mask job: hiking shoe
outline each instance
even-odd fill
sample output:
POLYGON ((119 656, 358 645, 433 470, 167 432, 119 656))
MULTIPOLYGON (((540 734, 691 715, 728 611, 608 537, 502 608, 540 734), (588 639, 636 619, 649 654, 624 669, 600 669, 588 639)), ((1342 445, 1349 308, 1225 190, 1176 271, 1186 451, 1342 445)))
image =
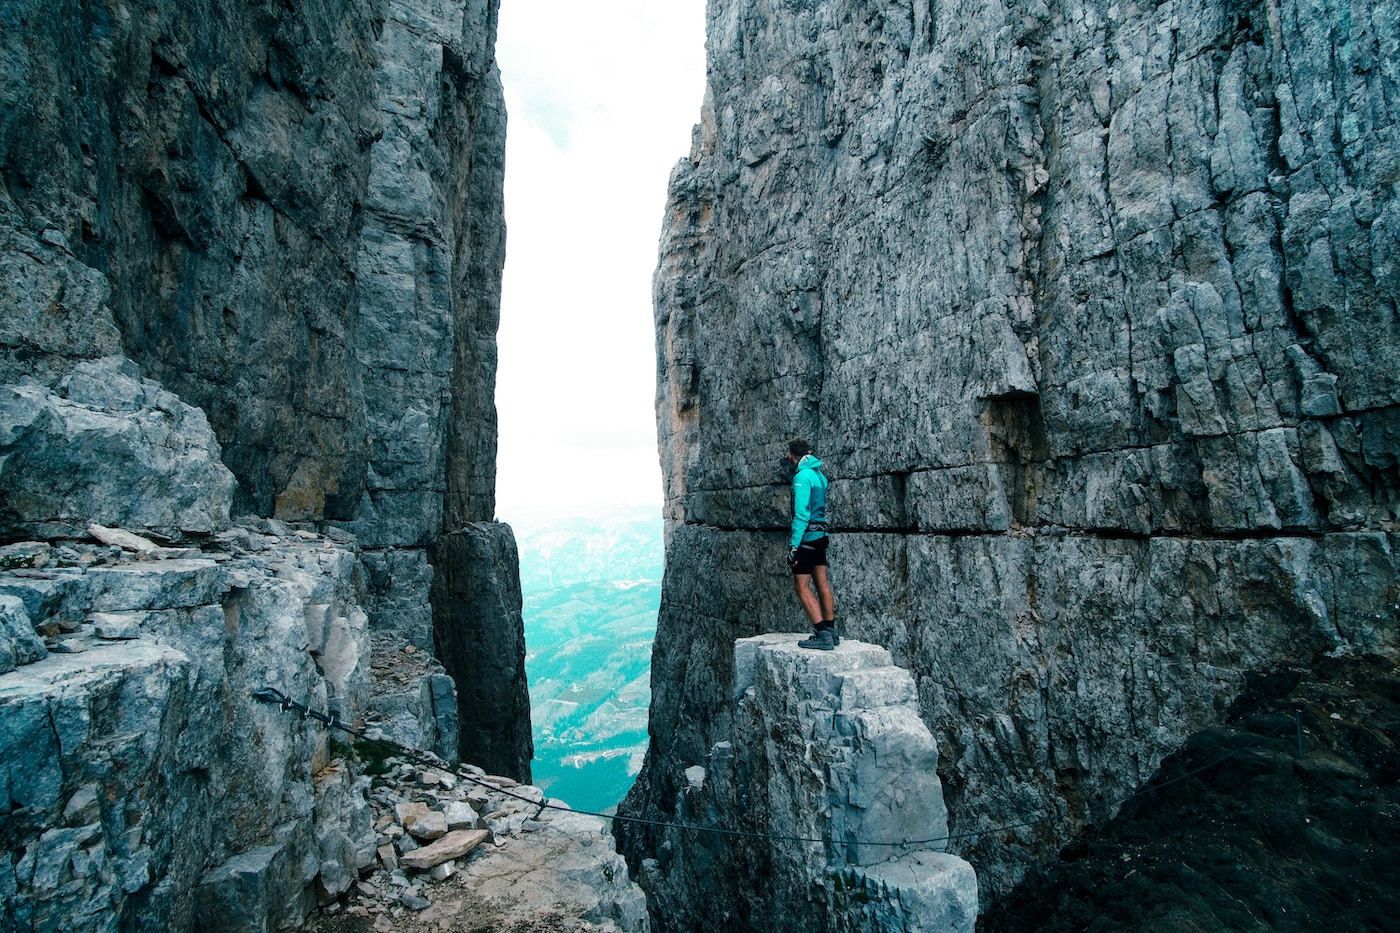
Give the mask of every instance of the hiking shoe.
POLYGON ((820 650, 832 650, 836 647, 834 630, 828 629, 821 629, 808 638, 799 641, 798 646, 802 648, 820 650))

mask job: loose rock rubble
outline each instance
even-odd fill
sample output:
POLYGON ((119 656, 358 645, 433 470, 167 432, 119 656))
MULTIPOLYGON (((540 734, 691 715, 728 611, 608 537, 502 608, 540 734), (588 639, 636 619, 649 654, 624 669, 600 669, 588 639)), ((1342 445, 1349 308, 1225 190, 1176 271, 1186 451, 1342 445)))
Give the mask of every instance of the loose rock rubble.
POLYGON ((626 868, 600 818, 563 809, 560 801, 547 799, 542 789, 466 766, 454 772, 390 758, 367 768, 384 772, 373 776, 370 797, 376 835, 376 861, 349 891, 325 904, 310 928, 321 933, 476 930, 549 931, 646 931, 648 923, 642 891, 628 880, 626 868))

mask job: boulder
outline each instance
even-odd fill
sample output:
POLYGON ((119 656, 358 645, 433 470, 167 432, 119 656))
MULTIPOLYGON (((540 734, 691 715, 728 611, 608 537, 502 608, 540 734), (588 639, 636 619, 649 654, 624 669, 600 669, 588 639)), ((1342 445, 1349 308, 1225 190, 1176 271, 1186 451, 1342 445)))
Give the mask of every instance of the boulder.
POLYGON ((29 664, 44 658, 48 653, 43 641, 36 634, 23 601, 16 596, 0 594, 0 674, 14 670, 18 665, 29 664))
POLYGON ((141 637, 140 614, 130 613, 93 613, 91 620, 97 637, 106 640, 129 640, 141 637))
POLYGON ((476 810, 465 800, 448 800, 443 805, 443 814, 446 819, 449 830, 472 829, 479 828, 480 818, 476 810))
POLYGON ((79 364, 57 392, 33 383, 0 387, 0 444, 7 452, 0 460, 0 531, 12 534, 84 537, 90 525, 146 529, 170 536, 214 533, 227 527, 235 482, 220 458, 220 447, 205 415, 151 381, 142 379, 136 365, 117 356, 79 364))
POLYGON ((91 523, 88 527, 88 533, 99 542, 137 553, 148 554, 157 550, 158 546, 152 541, 147 538, 120 529, 110 528, 91 523))
POLYGON ((268 845, 249 850, 231 858, 205 876, 197 891, 201 929, 214 933, 265 933, 269 928, 268 918, 278 898, 289 885, 291 872, 288 855, 282 845, 268 845))
POLYGON ((399 822, 408 833, 418 840, 429 841, 441 838, 448 833, 448 821, 443 813, 429 808, 426 804, 414 802, 400 804, 395 808, 399 822))
POLYGON ((448 823, 444 814, 437 811, 431 811, 413 822, 404 828, 416 839, 423 841, 429 841, 441 838, 448 833, 448 823))

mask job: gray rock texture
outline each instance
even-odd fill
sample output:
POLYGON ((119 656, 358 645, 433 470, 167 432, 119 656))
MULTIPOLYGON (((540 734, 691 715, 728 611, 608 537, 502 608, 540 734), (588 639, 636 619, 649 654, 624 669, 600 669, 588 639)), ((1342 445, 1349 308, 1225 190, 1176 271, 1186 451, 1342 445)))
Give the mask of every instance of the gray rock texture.
MULTIPOLYGON (((505 112, 494 52, 497 0, 362 0, 296 3, 146 0, 114 7, 21 0, 0 10, 0 374, 7 411, 42 396, 54 411, 82 419, 86 406, 117 408, 135 400, 143 452, 173 459, 148 421, 206 418, 232 479, 232 514, 270 520, 263 527, 242 526, 229 546, 259 552, 296 529, 330 530, 363 549, 371 587, 361 601, 373 631, 393 632, 424 651, 434 650, 428 549, 446 528, 494 520, 496 334, 504 248, 502 205, 505 112), (85 379, 89 360, 124 355, 116 374, 85 379), (74 397, 78 381, 117 398, 74 397)), ((230 507, 205 520, 189 517, 188 497, 228 498, 227 479, 167 473, 175 488, 150 490, 130 475, 125 495, 60 462, 30 458, 7 434, 0 442, 6 486, 0 494, 0 539, 82 537, 88 523, 181 534, 223 532, 230 507), (53 515, 42 526, 8 516, 21 497, 53 515)), ((75 427, 60 438, 88 470, 125 470, 120 444, 108 452, 75 427)), ((442 684, 426 684, 428 715, 434 746, 456 757, 442 684)), ((527 710, 528 696, 512 667, 510 680, 476 687, 527 710)), ((316 656, 331 668, 364 647, 319 642, 316 656)), ((435 624, 449 634, 471 608, 459 607, 458 616, 435 624)), ((495 569, 509 599, 513 567, 495 569)), ((52 437, 25 420, 28 439, 52 437)))
POLYGON ((366 729, 372 736, 436 754, 448 763, 456 763, 459 755, 459 712, 455 683, 434 656, 402 641, 392 633, 372 632, 370 636, 372 681, 366 717, 366 729))
POLYGON ((457 684, 461 747, 471 750, 472 760, 487 769, 527 783, 530 779, 533 744, 526 674, 524 629, 516 544, 510 526, 497 523, 470 523, 442 536, 430 552, 436 571, 433 579, 432 600, 438 658, 457 684))
POLYGON ((319 540, 290 543, 239 559, 217 551, 204 558, 0 572, 0 602, 9 610, 20 604, 38 629, 72 630, 78 653, 54 653, 0 676, 0 829, 5 851, 0 899, 6 929, 193 929, 217 919, 225 930, 271 929, 300 924, 311 906, 346 889, 374 857, 367 782, 331 767, 323 728, 254 699, 253 692, 267 685, 354 719, 364 710, 366 671, 321 650, 308 637, 325 614, 340 620, 328 640, 353 643, 361 579, 354 553, 319 540), (103 628, 119 626, 119 640, 109 640, 103 628), (69 624, 75 617, 96 619, 93 626, 69 624))
POLYGON ((725 930, 741 925, 773 931, 844 930, 900 932, 973 930, 977 915, 977 880, 971 865, 946 851, 948 840, 947 816, 937 771, 937 744, 919 716, 915 685, 909 673, 893 665, 887 649, 846 639, 832 652, 804 650, 796 644, 801 636, 780 634, 741 639, 734 644, 731 731, 710 749, 702 764, 689 766, 675 806, 684 828, 667 829, 657 857, 643 862, 642 873, 654 895, 654 909, 670 929, 725 930), (737 836, 699 831, 695 827, 733 831, 737 836))
POLYGON ((423 548, 389 549, 363 549, 361 557, 369 577, 371 601, 368 607, 370 627, 374 631, 392 634, 396 639, 426 651, 432 651, 434 644, 432 607, 429 598, 433 569, 423 548))
POLYGON ((440 528, 448 460, 455 464, 452 493, 481 520, 493 518, 495 334, 504 231, 500 213, 504 116, 494 59, 495 3, 475 0, 279 4, 148 0, 119 10, 92 10, 77 2, 10 4, 1 41, 6 105, 0 118, 0 161, 7 173, 0 195, 0 264, 7 270, 0 340, 0 383, 28 374, 50 382, 79 360, 124 350, 148 376, 208 413, 239 486, 238 510, 293 519, 360 521, 362 538, 423 544, 440 528))
MULTIPOLYGON (((975 865, 986 904, 1088 823, 1103 821, 1190 732, 1220 719, 1250 672, 1331 651, 1400 651, 1400 562, 1396 556, 1398 380, 1400 15, 1395 5, 1049 2, 947 3, 719 0, 708 7, 708 90, 690 156, 674 169, 655 284, 659 423, 670 527, 667 578, 654 658, 651 753, 623 812, 670 819, 691 768, 726 734, 732 639, 802 624, 781 559, 788 496, 773 467, 787 437, 808 436, 831 467, 834 578, 843 633, 885 646, 915 677, 922 717, 935 734, 955 850, 975 865)), ((623 831, 632 865, 658 853, 653 833, 623 831)))
MULTIPOLYGON (((501 211, 505 117, 494 55, 496 0, 364 0, 294 3, 147 0, 112 5, 22 0, 0 9, 0 538, 0 870, 0 929, 271 929, 299 925, 313 905, 340 897, 374 855, 365 786, 348 771, 329 770, 325 733, 250 697, 261 685, 457 757, 456 691, 435 661, 416 665, 400 712, 375 707, 402 684, 375 682, 374 634, 430 657, 436 629, 452 634, 455 621, 432 618, 428 550, 445 528, 494 519, 495 343, 505 234, 501 211)), ((472 688, 524 707, 524 760, 529 761, 527 692, 513 668, 505 681, 472 688)), ((514 563, 500 562, 490 577, 519 603, 514 563)), ((505 639, 523 655, 517 618, 505 639)), ((454 619, 477 618, 474 607, 458 605, 454 619)))
POLYGON ((35 383, 0 388, 0 534, 15 536, 86 537, 88 523, 149 529, 172 535, 215 533, 228 527, 235 480, 220 458, 220 447, 203 412, 184 403, 151 380, 143 380, 134 364, 118 356, 79 364, 55 392, 35 383))
POLYGON ((579 933, 645 933, 649 928, 645 894, 632 880, 603 819, 571 811, 559 801, 548 799, 542 789, 486 774, 474 765, 461 765, 453 775, 390 758, 385 763, 385 774, 375 774, 370 798, 379 831, 378 864, 335 906, 307 924, 311 933, 353 933, 376 923, 404 933, 437 933, 444 930, 575 930, 579 933))

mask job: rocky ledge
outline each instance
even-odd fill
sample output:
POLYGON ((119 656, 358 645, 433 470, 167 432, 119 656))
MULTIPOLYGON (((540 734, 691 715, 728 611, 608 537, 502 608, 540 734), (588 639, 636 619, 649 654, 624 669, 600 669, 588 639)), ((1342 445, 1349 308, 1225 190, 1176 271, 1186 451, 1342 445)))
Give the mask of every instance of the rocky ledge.
POLYGON ((937 772, 937 742, 919 717, 914 679, 881 647, 847 639, 831 652, 800 649, 796 634, 768 634, 735 641, 732 708, 721 712, 730 719, 730 740, 714 744, 705 762, 686 766, 676 811, 682 824, 665 829, 657 858, 644 860, 642 876, 657 911, 678 929, 725 930, 737 923, 776 932, 818 929, 876 931, 972 931, 978 911, 977 880, 971 865, 948 852, 947 813, 937 772))
MULTIPOLYGON (((562 801, 547 799, 543 790, 466 765, 456 773, 390 758, 367 763, 375 774, 370 798, 376 834, 376 861, 342 897, 325 905, 310 927, 313 933, 358 933, 367 929, 405 933, 460 929, 505 931, 554 930, 642 933, 649 928, 642 889, 628 880, 627 868, 599 817, 564 810, 562 801)), ((361 744, 356 748, 373 752, 373 747, 361 744)))
MULTIPOLYGON (((236 484, 205 414, 116 356, 80 363, 52 388, 30 379, 0 388, 0 661, 0 931, 141 929, 255 931, 301 927, 318 904, 334 911, 386 858, 377 845, 369 783, 316 723, 258 700, 264 687, 355 725, 363 734, 428 751, 455 765, 461 733, 457 687, 432 652, 440 642, 427 608, 433 572, 422 551, 361 545, 355 534, 327 522, 296 522, 253 516, 229 520, 236 484)), ((472 611, 474 594, 500 594, 473 631, 504 619, 519 642, 518 589, 500 583, 516 566, 508 527, 467 524, 455 537, 477 543, 470 572, 448 573, 456 617, 472 611)), ((437 841, 416 848, 403 832, 387 868, 435 870, 491 837, 493 850, 508 832, 462 804, 437 841)), ((611 846, 597 846, 608 875, 583 915, 626 921, 646 915, 639 890, 621 899, 606 893, 626 870, 611 846)), ((441 627, 450 660, 469 673, 481 669, 481 652, 458 636, 448 621, 441 627)), ((523 750, 528 773, 528 714, 523 716, 526 742, 474 743, 473 753, 523 750)), ((487 675, 472 682, 469 697, 502 693, 487 675)), ((442 822, 423 801, 398 797, 432 825, 442 822)), ((558 870, 573 885, 579 860, 564 858, 558 870)), ((566 848, 557 846, 532 858, 538 870, 566 848)), ((601 839, 597 820, 570 830, 601 839)))
POLYGON ((310 907, 345 890, 374 855, 365 785, 345 771, 313 779, 330 757, 323 732, 254 700, 254 691, 269 684, 355 718, 369 699, 367 617, 359 605, 359 564, 351 548, 305 530, 282 538, 234 527, 205 549, 156 547, 149 539, 119 529, 93 528, 117 545, 74 540, 14 543, 0 552, 0 608, 16 665, 0 679, 0 843, 11 856, 0 859, 0 899, 9 929, 117 930, 121 928, 188 929, 232 900, 240 904, 236 929, 299 925, 310 907))
POLYGON ((274 520, 244 519, 197 547, 163 547, 134 532, 94 525, 88 540, 32 541, 0 549, 0 824, 0 838, 13 857, 0 860, 1 930, 47 928, 100 931, 137 927, 239 931, 300 927, 319 904, 327 923, 369 921, 402 930, 457 916, 572 919, 574 929, 646 930, 646 904, 599 818, 539 807, 544 791, 467 765, 454 777, 447 763, 457 757, 455 687, 434 658, 393 631, 370 632, 361 604, 364 571, 353 540, 331 528, 338 540, 274 520), (367 735, 440 754, 440 769, 424 769, 373 754, 374 743, 345 744, 310 721, 253 698, 267 685, 355 724, 367 735))

